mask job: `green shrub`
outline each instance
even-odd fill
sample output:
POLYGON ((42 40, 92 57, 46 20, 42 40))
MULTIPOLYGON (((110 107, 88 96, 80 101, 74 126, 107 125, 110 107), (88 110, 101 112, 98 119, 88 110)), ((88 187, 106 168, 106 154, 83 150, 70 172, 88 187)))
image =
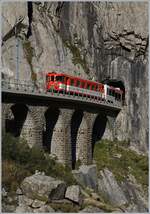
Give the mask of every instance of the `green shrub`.
POLYGON ((24 178, 32 174, 27 170, 23 168, 24 167, 20 165, 15 163, 14 161, 10 160, 3 160, 2 163, 2 185, 7 189, 5 190, 13 192, 16 191, 18 187, 24 178))

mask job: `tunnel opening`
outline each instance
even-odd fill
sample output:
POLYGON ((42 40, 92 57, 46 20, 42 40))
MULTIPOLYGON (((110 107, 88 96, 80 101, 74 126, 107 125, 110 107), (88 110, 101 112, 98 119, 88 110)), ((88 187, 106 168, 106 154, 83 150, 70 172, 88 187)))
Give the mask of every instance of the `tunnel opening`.
POLYGON ((77 112, 76 110, 72 116, 71 121, 71 147, 72 163, 72 169, 75 169, 76 161, 76 146, 78 130, 80 126, 83 116, 83 111, 81 110, 77 110, 77 112))
POLYGON ((21 133, 22 128, 27 116, 28 111, 28 107, 23 104, 16 104, 11 107, 11 110, 13 114, 14 118, 12 119, 6 119, 6 132, 12 133, 11 134, 15 137, 19 137, 21 133))
POLYGON ((46 128, 43 132, 43 147, 45 151, 45 152, 50 153, 51 153, 51 144, 52 136, 54 128, 59 116, 60 111, 58 110, 60 109, 54 109, 50 108, 45 112, 46 128))
POLYGON ((105 114, 99 114, 96 118, 93 126, 92 137, 92 158, 93 156, 95 143, 101 140, 102 137, 105 131, 107 122, 107 118, 105 114))
POLYGON ((106 79, 102 81, 100 81, 104 84, 108 84, 106 85, 112 86, 118 88, 120 88, 123 92, 123 97, 122 98, 123 102, 123 106, 125 102, 125 86, 122 80, 114 79, 106 78, 108 79, 106 79))

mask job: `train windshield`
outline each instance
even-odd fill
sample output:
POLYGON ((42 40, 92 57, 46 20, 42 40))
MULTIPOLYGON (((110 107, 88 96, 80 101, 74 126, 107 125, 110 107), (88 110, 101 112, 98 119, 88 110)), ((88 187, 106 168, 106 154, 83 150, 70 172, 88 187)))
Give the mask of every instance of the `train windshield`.
POLYGON ((64 82, 64 76, 56 76, 56 80, 55 78, 56 81, 64 82))

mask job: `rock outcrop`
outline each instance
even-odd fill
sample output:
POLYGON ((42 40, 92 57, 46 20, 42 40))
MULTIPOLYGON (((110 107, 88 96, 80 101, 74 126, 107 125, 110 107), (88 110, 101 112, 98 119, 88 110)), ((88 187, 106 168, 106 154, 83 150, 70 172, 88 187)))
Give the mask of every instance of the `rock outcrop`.
POLYGON ((66 187, 65 181, 60 181, 54 178, 44 175, 33 175, 25 178, 21 184, 21 190, 16 190, 17 194, 13 196, 12 195, 8 196, 8 194, 3 195, 2 212, 15 212, 19 213, 22 212, 26 213, 31 212, 31 213, 48 212, 101 212, 148 212, 148 197, 143 190, 141 185, 137 183, 134 177, 130 175, 126 181, 118 182, 112 172, 108 169, 104 169, 97 173, 98 189, 96 190, 89 188, 84 182, 84 185, 73 185, 66 187), (60 184, 65 187, 65 191, 60 188, 60 193, 57 192, 60 184))
POLYGON ((97 181, 97 174, 96 165, 92 164, 94 165, 88 165, 90 166, 85 165, 81 165, 79 168, 79 170, 74 170, 72 171, 74 175, 75 178, 79 184, 85 187, 87 187, 96 191, 97 189, 98 184, 97 181))
POLYGON ((148 199, 146 195, 143 190, 142 186, 136 182, 134 176, 130 175, 126 180, 121 182, 119 184, 111 171, 107 169, 106 169, 99 171, 98 186, 98 191, 101 196, 108 202, 109 200, 109 203, 116 207, 122 207, 125 211, 130 212, 148 212, 148 199))
POLYGON ((24 195, 32 199, 39 199, 44 201, 62 199, 64 198, 66 187, 66 185, 64 181, 57 180, 54 178, 48 176, 35 174, 33 175, 25 178, 21 185, 21 188, 24 195))
POLYGON ((104 198, 107 198, 111 204, 116 206, 120 206, 127 203, 127 200, 121 188, 118 184, 114 176, 111 171, 107 170, 109 169, 105 169, 102 171, 100 171, 98 182, 98 190, 101 195, 103 195, 104 198))
POLYGON ((86 207, 79 212, 84 213, 102 213, 105 211, 103 210, 93 206, 88 206, 86 207))
POLYGON ((66 198, 76 203, 81 204, 82 204, 82 198, 83 200, 81 193, 81 189, 79 185, 71 185, 73 186, 69 186, 66 191, 65 195, 65 199, 66 198))

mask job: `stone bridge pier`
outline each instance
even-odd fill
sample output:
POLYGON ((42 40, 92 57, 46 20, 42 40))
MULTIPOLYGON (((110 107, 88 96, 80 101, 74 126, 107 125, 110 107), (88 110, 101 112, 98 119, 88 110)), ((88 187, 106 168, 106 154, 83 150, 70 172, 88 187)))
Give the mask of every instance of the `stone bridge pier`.
POLYGON ((63 109, 59 109, 59 116, 54 128, 53 131, 51 142, 51 154, 53 154, 57 156, 59 162, 63 163, 63 164, 71 167, 72 162, 71 151, 71 118, 74 111, 75 110, 63 109))
POLYGON ((26 119, 24 123, 21 131, 20 136, 26 139, 28 144, 30 147, 37 146, 40 148, 43 148, 43 132, 45 125, 45 119, 44 115, 46 107, 37 107, 29 106, 28 109, 28 113, 26 119))
POLYGON ((27 140, 28 145, 31 147, 35 145, 41 147, 42 149, 42 134, 44 126, 45 121, 44 118, 45 107, 35 107, 22 104, 16 104, 10 103, 12 104, 2 104, 2 130, 4 135, 7 131, 16 137, 20 136, 27 140))
POLYGON ((83 112, 83 115, 81 123, 77 134, 76 149, 76 160, 80 160, 81 164, 84 164, 89 165, 87 164, 92 164, 92 137, 93 127, 95 120, 95 119, 97 116, 97 114, 90 113, 86 112, 83 112))

